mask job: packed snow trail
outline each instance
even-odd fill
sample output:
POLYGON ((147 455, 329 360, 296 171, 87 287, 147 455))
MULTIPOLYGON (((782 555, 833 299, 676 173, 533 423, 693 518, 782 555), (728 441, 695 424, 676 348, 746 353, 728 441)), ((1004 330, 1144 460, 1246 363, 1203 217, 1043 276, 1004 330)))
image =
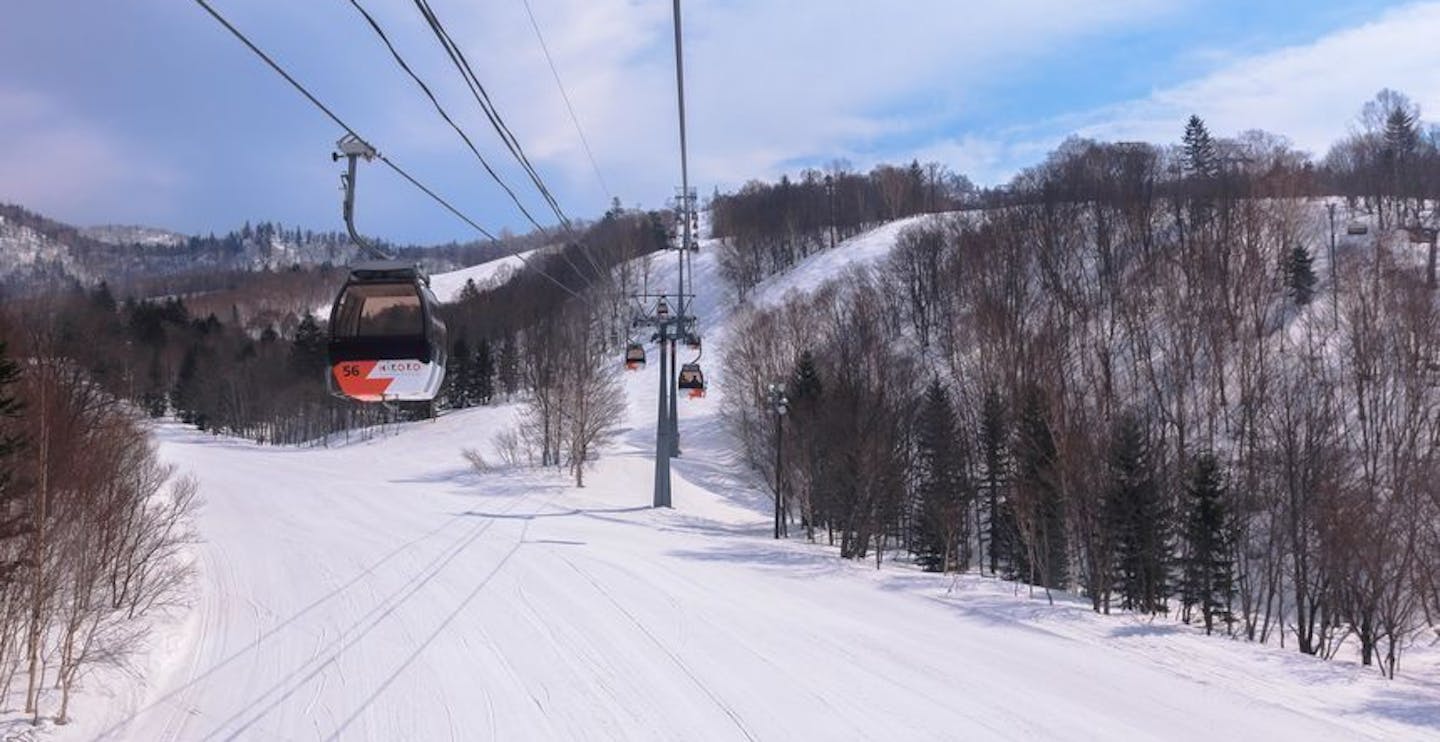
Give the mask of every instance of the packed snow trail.
MULTIPOLYGON (((325 449, 274 448, 207 436, 173 425, 159 428, 163 457, 201 480, 199 594, 185 631, 142 702, 93 713, 62 733, 84 738, 152 740, 471 739, 1258 739, 1440 738, 1435 685, 1414 681, 1387 683, 1368 671, 1126 617, 1102 617, 1063 597, 1055 608, 988 578, 953 578, 841 560, 827 547, 771 540, 767 499, 730 451, 715 410, 724 386, 713 352, 705 368, 717 393, 703 400, 681 400, 684 457, 677 461, 673 511, 650 510, 655 368, 625 376, 632 418, 578 491, 560 474, 519 468, 476 473, 461 456, 461 448, 488 449, 492 434, 513 423, 514 407, 475 409, 409 425, 373 440, 325 449)), ((701 310, 708 348, 725 337, 726 306, 714 282, 701 310)), ((713 251, 696 259, 699 275, 714 277, 713 251)), ((783 294, 783 277, 762 288, 766 296, 783 294)))

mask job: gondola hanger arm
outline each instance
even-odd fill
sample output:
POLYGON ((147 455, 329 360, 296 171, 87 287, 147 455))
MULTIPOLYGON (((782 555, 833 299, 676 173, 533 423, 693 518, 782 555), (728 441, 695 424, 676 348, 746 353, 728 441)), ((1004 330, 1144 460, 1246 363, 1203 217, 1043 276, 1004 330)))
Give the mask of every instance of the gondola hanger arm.
POLYGON ((378 156, 378 152, 364 140, 353 134, 347 134, 338 141, 336 146, 340 151, 332 154, 332 161, 337 161, 342 157, 347 158, 347 171, 342 177, 342 183, 345 193, 343 205, 343 214, 349 237, 364 253, 377 260, 392 260, 391 256, 360 236, 354 225, 354 200, 358 158, 363 157, 368 162, 378 156))

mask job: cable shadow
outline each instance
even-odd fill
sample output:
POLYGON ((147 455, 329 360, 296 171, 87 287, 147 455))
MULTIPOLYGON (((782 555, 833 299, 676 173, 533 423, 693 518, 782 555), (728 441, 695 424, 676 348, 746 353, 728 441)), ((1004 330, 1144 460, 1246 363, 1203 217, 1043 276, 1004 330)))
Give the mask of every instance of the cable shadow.
MULTIPOLYGON (((652 521, 637 521, 605 515, 605 510, 593 510, 579 513, 586 517, 611 523, 643 528, 647 530, 672 533, 684 533, 716 537, 744 537, 761 538, 770 532, 767 525, 727 525, 703 518, 675 516, 673 524, 666 525, 652 521)), ((637 511, 654 510, 649 505, 633 509, 637 511)))
POLYGON ((812 579, 818 576, 839 574, 852 568, 843 561, 831 555, 809 554, 802 550, 753 544, 726 544, 703 550, 685 549, 666 552, 667 556, 704 562, 712 562, 745 565, 774 572, 785 577, 795 579, 812 579))
POLYGON ((632 449, 637 453, 653 452, 655 444, 655 432, 653 426, 649 428, 632 427, 626 428, 623 433, 616 435, 615 440, 623 445, 632 449))
MULTIPOLYGON (((426 587, 454 561, 494 526, 495 520, 478 524, 426 564, 419 572, 388 594, 365 614, 345 628, 332 640, 238 711, 226 718, 205 737, 214 736, 248 716, 246 720, 226 735, 229 739, 242 738, 273 710, 286 702, 329 666, 348 654, 351 649, 397 611, 406 606, 413 597, 426 587)), ((518 546, 518 542, 503 559, 507 559, 518 546)))
POLYGON ((684 456, 672 459, 671 465, 676 474, 685 481, 720 496, 725 500, 756 513, 770 513, 773 509, 774 497, 760 481, 757 473, 748 467, 738 454, 729 452, 739 450, 737 446, 729 445, 731 436, 719 415, 712 414, 695 420, 687 420, 682 428, 682 449, 687 438, 700 438, 724 443, 703 448, 726 452, 716 458, 684 456))
POLYGON ((1181 633, 1181 628, 1175 625, 1155 623, 1139 623, 1115 628, 1108 635, 1113 638, 1124 638, 1154 636, 1165 636, 1181 633))
POLYGON ((172 701, 183 693, 205 681, 237 660, 252 652, 311 612, 343 593, 373 574, 377 570, 412 547, 442 532, 452 524, 460 521, 460 516, 456 515, 448 518, 438 526, 396 547, 346 581, 318 597, 285 619, 256 636, 251 642, 243 646, 183 684, 178 686, 150 703, 135 710, 132 714, 99 733, 96 739, 103 739, 118 733, 142 715, 172 701))
POLYGON ((1440 688, 1432 688, 1427 692, 1404 690, 1397 690, 1384 693, 1380 698, 1367 702, 1362 708, 1362 712, 1375 714, 1402 723, 1434 730, 1440 730, 1440 688))
MULTIPOLYGON (((652 509, 648 506, 633 506, 629 507, 582 509, 578 508, 553 512, 515 513, 496 513, 477 511, 465 511, 455 514, 455 517, 473 517, 495 519, 523 520, 527 521, 539 518, 549 518, 583 516, 594 516, 601 513, 622 513, 637 512, 652 509)), ((631 522, 618 519, 611 519, 627 523, 631 522)))
POLYGON ((448 613, 438 626, 418 644, 399 666, 394 669, 359 705, 326 739, 337 740, 391 686, 456 619, 526 543, 523 532, 520 541, 516 543, 484 578, 480 580, 456 607, 448 613))
POLYGON ((471 467, 459 467, 452 469, 440 470, 432 473, 407 477, 389 479, 387 483, 398 484, 433 484, 451 482, 463 482, 469 480, 473 481, 479 478, 479 474, 471 467))
POLYGON ((996 627, 1002 627, 1034 635, 1071 640, 1069 635, 1043 627, 1045 623, 1061 624, 1080 620, 1089 614, 1089 605, 1067 593, 1052 591, 1053 605, 1045 597, 1043 590, 1038 589, 1031 595, 1028 585, 974 575, 923 573, 906 575, 889 575, 879 584, 883 591, 905 593, 942 606, 970 620, 996 627), (994 586, 1009 585, 1011 592, 996 592, 994 586), (937 592, 948 580, 950 587, 943 592, 937 592))

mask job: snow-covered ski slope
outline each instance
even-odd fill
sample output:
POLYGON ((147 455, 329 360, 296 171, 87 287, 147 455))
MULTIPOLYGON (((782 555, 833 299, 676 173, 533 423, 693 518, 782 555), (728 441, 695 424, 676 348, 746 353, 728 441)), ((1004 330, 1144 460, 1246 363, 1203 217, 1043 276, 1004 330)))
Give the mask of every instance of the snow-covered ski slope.
POLYGON ((481 290, 492 284, 504 282, 514 273, 523 269, 526 261, 540 250, 536 249, 502 257, 458 270, 431 276, 431 289, 441 302, 452 302, 457 300, 467 281, 473 280, 481 290))
MULTIPOLYGON (((725 386, 715 362, 730 310, 714 277, 714 251, 705 250, 694 261, 702 286, 711 397, 681 401, 684 457, 677 461, 673 511, 650 510, 656 365, 625 377, 631 412, 624 431, 577 491, 562 475, 509 468, 477 474, 462 457, 461 448, 490 449, 491 435, 513 423, 514 407, 473 410, 407 426, 375 440, 322 450, 263 447, 165 426, 158 429, 164 457, 200 479, 206 503, 200 516, 200 578, 194 609, 156 648, 148 685, 90 689, 64 737, 145 740, 948 739, 1440 739, 1440 683, 1432 672, 1390 683, 1351 663, 1323 663, 1284 650, 1201 636, 1170 622, 1098 616, 1063 595, 1053 608, 998 580, 933 576, 899 566, 843 562, 827 547, 770 540, 769 499, 730 453, 716 410, 725 386)), ((760 287, 760 298, 811 288, 843 265, 881 256, 895 228, 858 238, 760 287)))

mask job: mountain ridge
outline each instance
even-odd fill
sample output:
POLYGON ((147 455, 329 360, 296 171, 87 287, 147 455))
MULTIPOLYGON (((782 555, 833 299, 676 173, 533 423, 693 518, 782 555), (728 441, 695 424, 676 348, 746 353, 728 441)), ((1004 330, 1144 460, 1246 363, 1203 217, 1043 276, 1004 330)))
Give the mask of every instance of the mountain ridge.
MULTIPOLYGON (((360 253, 344 232, 314 230, 266 221, 248 222, 224 234, 188 235, 165 228, 145 225, 103 225, 79 228, 14 204, 0 202, 0 293, 12 296, 29 296, 80 285, 93 286, 103 281, 115 286, 152 278, 207 272, 240 271, 249 272, 351 263, 360 253)), ((526 248, 527 236, 501 242, 451 243, 431 246, 397 245, 375 241, 382 249, 418 261, 433 273, 485 262, 526 248)))

